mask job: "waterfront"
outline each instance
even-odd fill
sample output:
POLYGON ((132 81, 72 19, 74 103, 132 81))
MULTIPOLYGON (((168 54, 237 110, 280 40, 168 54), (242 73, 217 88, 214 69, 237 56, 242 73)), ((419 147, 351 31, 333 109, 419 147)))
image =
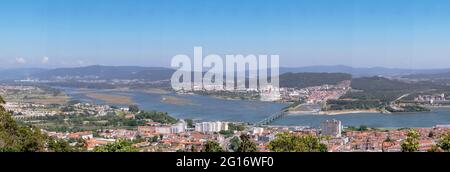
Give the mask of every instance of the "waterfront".
MULTIPOLYGON (((226 121, 255 123, 263 119, 280 110, 288 104, 278 103, 238 100, 225 100, 207 96, 193 95, 178 95, 173 93, 165 94, 158 94, 139 91, 93 90, 79 90, 64 88, 67 94, 73 98, 84 102, 101 103, 105 103, 105 101, 86 96, 85 93, 94 91, 104 93, 121 96, 129 96, 142 110, 154 110, 167 112, 171 115, 178 118, 199 120, 204 121, 210 121, 217 120, 226 121), (174 97, 182 100, 187 103, 179 104, 162 100, 164 96, 174 97)), ((432 127, 436 125, 450 124, 450 108, 442 108, 440 109, 435 109, 431 112, 385 114, 377 113, 359 113, 335 115, 327 115, 305 114, 288 115, 274 122, 272 125, 306 126, 319 127, 321 121, 336 119, 342 121, 345 126, 357 126, 364 125, 375 128, 396 128, 419 127, 432 127)), ((124 106, 126 105, 114 104, 124 106)))
MULTIPOLYGON (((140 91, 91 90, 79 90, 67 88, 63 88, 68 95, 74 99, 93 103, 104 104, 105 101, 86 96, 86 93, 94 91, 105 94, 110 94, 120 96, 129 96, 142 110, 154 110, 166 112, 175 117, 185 119, 192 119, 204 121, 211 121, 216 120, 238 122, 244 122, 255 123, 276 112, 289 105, 284 103, 279 103, 239 100, 228 100, 216 98, 208 96, 192 95, 178 95, 174 93, 162 94, 158 94, 140 91), (179 101, 167 101, 167 96, 172 99, 183 100, 181 104, 179 101)), ((114 104, 112 105, 127 106, 122 104, 114 104)))
POLYGON ((443 125, 450 124, 450 108, 441 108, 439 109, 435 109, 430 112, 404 113, 383 114, 381 113, 358 113, 335 115, 310 115, 306 114, 300 115, 288 115, 274 122, 273 125, 304 125, 314 127, 319 127, 321 122, 326 120, 330 120, 334 119, 339 120, 346 126, 356 126, 365 125, 372 128, 407 128, 428 127, 432 127, 436 125, 443 125))

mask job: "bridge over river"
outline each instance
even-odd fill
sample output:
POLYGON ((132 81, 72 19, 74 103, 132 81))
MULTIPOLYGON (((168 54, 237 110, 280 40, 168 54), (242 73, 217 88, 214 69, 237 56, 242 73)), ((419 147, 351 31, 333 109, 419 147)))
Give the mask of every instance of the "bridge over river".
POLYGON ((254 124, 254 126, 258 126, 269 125, 275 121, 287 115, 288 114, 286 110, 284 109, 280 111, 275 113, 264 119, 254 124))

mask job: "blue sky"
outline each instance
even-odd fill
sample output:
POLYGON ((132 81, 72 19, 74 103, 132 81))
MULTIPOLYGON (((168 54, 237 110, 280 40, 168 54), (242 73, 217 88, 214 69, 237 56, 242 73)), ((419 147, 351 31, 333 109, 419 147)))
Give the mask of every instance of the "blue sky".
POLYGON ((212 53, 221 55, 230 54, 279 54, 281 66, 342 65, 362 67, 441 68, 450 67, 450 1, 446 0, 125 0, 0 0, 0 64, 7 68, 24 67, 55 67, 78 66, 95 64, 112 65, 168 66, 172 57, 177 54, 193 54, 193 46, 202 46, 205 54, 212 53))

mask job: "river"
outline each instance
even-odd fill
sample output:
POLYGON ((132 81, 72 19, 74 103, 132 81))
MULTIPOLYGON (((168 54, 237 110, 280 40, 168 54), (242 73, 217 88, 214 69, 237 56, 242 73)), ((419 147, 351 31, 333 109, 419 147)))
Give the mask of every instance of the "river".
MULTIPOLYGON (((193 95, 178 95, 173 93, 165 94, 157 94, 138 91, 122 91, 100 90, 80 90, 64 88, 67 94, 74 99, 82 100, 84 102, 92 102, 102 104, 106 103, 104 101, 85 96, 85 91, 92 91, 115 95, 129 96, 141 109, 148 110, 154 110, 167 112, 174 117, 184 119, 192 119, 204 121, 208 121, 217 120, 254 123, 259 121, 287 106, 287 104, 279 103, 238 100, 226 100, 207 96, 193 95), (162 99, 167 96, 182 100, 181 102, 189 101, 189 103, 180 103, 166 102, 162 99)), ((286 116, 274 122, 273 125, 307 126, 318 127, 322 121, 334 119, 342 121, 343 125, 348 126, 357 126, 364 125, 376 128, 398 128, 421 127, 431 127, 437 125, 450 124, 450 108, 443 108, 439 109, 435 109, 431 112, 405 113, 390 114, 372 113, 364 113, 333 115, 315 115, 311 114, 293 115, 286 116)), ((126 105, 117 105, 121 107, 126 105)))
MULTIPOLYGON (((256 123, 257 122, 287 106, 289 104, 282 103, 262 102, 258 101, 230 100, 221 99, 208 96, 192 95, 179 95, 174 93, 164 94, 160 94, 148 93, 140 91, 121 91, 99 90, 79 90, 67 88, 63 88, 68 95, 74 99, 80 100, 84 102, 90 102, 100 104, 105 104, 105 101, 99 100, 85 95, 86 92, 93 91, 97 93, 101 93, 124 96, 129 96, 142 110, 155 110, 169 113, 172 116, 183 119, 192 119, 204 121, 220 120, 227 121, 256 123), (168 102, 164 101, 164 97, 171 97, 171 99, 180 99, 182 103, 175 102, 168 102)), ((127 105, 112 104, 118 106, 125 106, 127 105)))

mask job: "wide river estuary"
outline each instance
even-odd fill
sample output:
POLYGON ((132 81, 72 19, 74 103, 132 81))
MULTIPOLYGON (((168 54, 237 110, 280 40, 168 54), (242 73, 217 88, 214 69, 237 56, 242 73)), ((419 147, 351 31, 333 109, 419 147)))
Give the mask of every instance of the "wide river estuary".
MULTIPOLYGON (((89 102, 101 104, 111 104, 101 100, 86 96, 86 92, 104 93, 109 95, 126 96, 132 99, 141 109, 167 112, 174 117, 184 119, 192 119, 206 121, 218 120, 255 123, 265 118, 287 106, 289 104, 253 101, 235 100, 226 100, 207 96, 193 95, 179 95, 172 93, 164 94, 160 94, 137 91, 128 91, 90 90, 80 90, 64 88, 67 94, 73 98, 85 102, 89 102)), ((336 115, 332 116, 307 114, 297 115, 289 115, 274 122, 272 125, 307 126, 318 127, 322 121, 334 119, 340 120, 346 126, 357 126, 364 125, 376 128, 396 128, 431 127, 437 125, 441 125, 450 124, 450 108, 443 108, 441 109, 435 109, 431 112, 409 113, 388 114, 374 113, 361 113, 336 115)), ((124 106, 119 104, 113 105, 124 106)))

